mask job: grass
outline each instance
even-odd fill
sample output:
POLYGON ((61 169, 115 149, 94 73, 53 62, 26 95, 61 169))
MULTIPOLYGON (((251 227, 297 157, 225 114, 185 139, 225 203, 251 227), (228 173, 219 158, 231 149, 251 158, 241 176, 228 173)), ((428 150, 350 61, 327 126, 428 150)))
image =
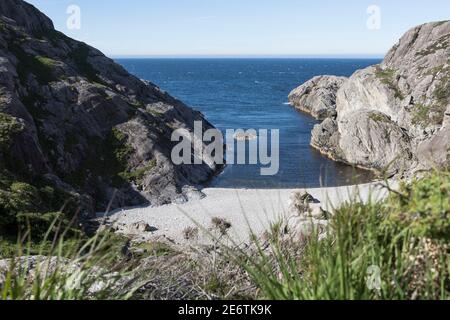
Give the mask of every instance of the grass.
POLYGON ((56 67, 58 64, 58 62, 48 57, 41 56, 37 56, 36 59, 41 64, 49 68, 50 69, 56 67))
POLYGON ((13 117, 8 114, 1 112, 0 113, 0 146, 3 150, 6 148, 8 148, 12 137, 14 135, 21 132, 24 128, 23 124, 19 123, 17 119, 13 117))
MULTIPOLYGON (((129 299, 139 287, 138 276, 132 274, 130 266, 125 260, 117 258, 118 238, 107 233, 97 234, 91 238, 81 238, 77 240, 68 240, 65 236, 65 231, 61 229, 61 233, 51 237, 49 232, 40 244, 33 243, 28 233, 21 238, 14 247, 9 245, 9 259, 1 261, 0 266, 0 300, 64 300, 129 299)), ((52 224, 52 228, 59 224, 56 218, 52 224)), ((2 243, 2 252, 4 256, 4 243, 2 243)))
POLYGON ((372 112, 371 114, 370 112, 369 118, 373 121, 379 123, 391 123, 391 119, 386 115, 381 113, 376 112, 372 112))
POLYGON ((152 159, 148 164, 141 168, 134 170, 128 171, 128 170, 123 172, 119 174, 123 179, 130 182, 134 182, 138 184, 141 184, 143 179, 147 173, 148 173, 154 168, 158 165, 156 159, 152 159))
POLYGON ((412 112, 412 123, 415 125, 419 125, 424 128, 428 127, 430 125, 441 125, 443 121, 446 109, 446 105, 434 105, 428 106, 418 103, 413 106, 412 112))
POLYGON ((35 76, 40 85, 46 85, 50 82, 57 80, 54 73, 54 67, 56 62, 48 58, 40 56, 34 56, 26 52, 20 45, 13 41, 9 41, 8 45, 8 49, 13 53, 18 60, 17 71, 20 80, 22 84, 26 85, 28 81, 28 76, 31 74, 35 76))
MULTIPOLYGON (((9 239, 0 239, 1 258, 10 258, 7 272, 0 275, 0 296, 4 299, 189 299, 253 299, 303 300, 381 300, 450 299, 450 172, 437 170, 409 183, 403 183, 394 190, 388 187, 389 197, 384 201, 369 201, 363 204, 357 194, 350 201, 335 209, 330 217, 326 237, 320 236, 318 230, 313 230, 309 236, 292 238, 281 221, 273 226, 263 238, 253 237, 254 243, 247 247, 224 247, 219 240, 227 235, 231 224, 222 218, 211 218, 212 234, 216 234, 215 244, 211 247, 193 248, 193 254, 164 242, 148 242, 132 244, 129 238, 106 231, 89 238, 85 236, 67 237, 68 227, 58 234, 54 221, 41 242, 35 243, 29 232, 14 245, 9 239), (26 256, 34 256, 35 263, 28 267, 26 256)), ((29 192, 26 187, 18 185, 12 189, 29 192)), ((199 233, 192 229, 187 233, 199 233)))
MULTIPOLYGON (((35 181, 26 181, 15 176, 7 171, 2 169, 0 173, 0 210, 1 214, 0 225, 0 233, 5 236, 8 235, 13 235, 19 230, 24 231, 32 224, 34 231, 33 236, 39 241, 47 231, 52 221, 56 218, 60 219, 61 227, 69 226, 72 220, 76 218, 76 214, 79 203, 78 198, 61 190, 45 181, 33 180, 35 181)), ((71 228, 70 233, 75 235, 79 232, 75 229, 71 228)))
POLYGON ((302 242, 288 240, 281 237, 279 232, 273 233, 270 238, 270 250, 264 250, 262 245, 257 241, 255 255, 231 250, 231 255, 238 264, 247 271, 253 281, 260 291, 259 299, 306 300, 367 300, 450 299, 450 260, 448 243, 450 220, 449 186, 450 174, 435 173, 427 178, 402 187, 399 192, 393 192, 387 201, 380 203, 370 201, 366 204, 362 204, 356 199, 337 209, 329 224, 328 237, 319 240, 318 234, 314 233, 302 242))
POLYGON ((400 89, 395 83, 395 77, 396 73, 395 70, 391 69, 382 69, 382 68, 378 66, 375 71, 376 76, 381 82, 389 87, 389 89, 393 90, 395 98, 402 100, 404 99, 404 96, 400 89))

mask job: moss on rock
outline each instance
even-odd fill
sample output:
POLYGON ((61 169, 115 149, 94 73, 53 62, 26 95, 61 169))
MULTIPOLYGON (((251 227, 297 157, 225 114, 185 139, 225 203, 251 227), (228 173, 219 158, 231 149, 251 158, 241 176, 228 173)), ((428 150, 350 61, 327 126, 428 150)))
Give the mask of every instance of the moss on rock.
POLYGON ((24 128, 23 124, 22 124, 15 118, 8 114, 0 112, 0 149, 5 150, 3 149, 9 147, 10 141, 12 136, 16 134, 21 132, 24 128))
POLYGON ((376 76, 381 82, 389 87, 389 89, 393 90, 395 98, 402 100, 404 99, 404 96, 400 89, 395 83, 395 77, 396 73, 395 70, 391 69, 382 69, 379 65, 376 69, 375 74, 376 76))

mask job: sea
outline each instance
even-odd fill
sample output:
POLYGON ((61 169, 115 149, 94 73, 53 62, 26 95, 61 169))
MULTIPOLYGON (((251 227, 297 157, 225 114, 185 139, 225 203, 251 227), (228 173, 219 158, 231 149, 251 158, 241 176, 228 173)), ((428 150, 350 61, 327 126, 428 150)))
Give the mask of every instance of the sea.
POLYGON ((148 80, 203 114, 215 127, 223 131, 230 129, 279 129, 279 173, 272 176, 261 175, 261 165, 228 165, 223 172, 210 182, 210 187, 225 188, 307 188, 340 186, 368 182, 374 177, 368 172, 329 160, 310 146, 311 131, 318 122, 308 115, 298 111, 287 103, 290 91, 315 76, 324 75, 351 76, 356 70, 379 63, 379 59, 340 59, 236 58, 221 59, 217 58, 160 58, 147 59, 116 59, 116 61, 137 77, 148 80))

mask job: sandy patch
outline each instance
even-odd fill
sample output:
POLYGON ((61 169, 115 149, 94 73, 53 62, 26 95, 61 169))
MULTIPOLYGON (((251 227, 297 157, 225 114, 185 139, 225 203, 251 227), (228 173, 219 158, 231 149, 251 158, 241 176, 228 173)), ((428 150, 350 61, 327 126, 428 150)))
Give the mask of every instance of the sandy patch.
MULTIPOLYGON (((204 244, 211 243, 211 239, 207 232, 201 231, 211 229, 213 217, 218 217, 232 223, 228 234, 237 244, 249 241, 250 229, 256 234, 260 234, 267 230, 271 224, 291 215, 288 209, 290 196, 294 191, 305 190, 319 200, 325 210, 332 212, 334 207, 338 207, 344 202, 356 197, 366 202, 369 198, 376 200, 384 198, 387 194, 387 190, 378 183, 373 183, 358 186, 309 189, 224 189, 212 188, 202 190, 207 195, 204 199, 192 201, 181 205, 173 204, 157 207, 145 207, 116 210, 109 215, 111 220, 118 224, 129 225, 139 222, 144 222, 149 224, 154 231, 143 233, 142 237, 149 240, 160 237, 166 237, 180 244, 192 243, 193 244, 204 244), (199 234, 198 239, 185 240, 183 231, 190 227, 199 227, 199 234)), ((101 212, 98 216, 104 216, 101 212)))

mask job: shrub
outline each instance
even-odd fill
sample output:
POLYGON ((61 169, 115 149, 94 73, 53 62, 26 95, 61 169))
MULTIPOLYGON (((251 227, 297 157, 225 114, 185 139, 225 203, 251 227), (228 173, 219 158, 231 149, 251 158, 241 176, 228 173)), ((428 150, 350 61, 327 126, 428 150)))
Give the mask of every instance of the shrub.
MULTIPOLYGON (((145 274, 145 270, 136 270, 135 274, 130 271, 130 267, 124 259, 118 261, 116 251, 112 250, 117 243, 111 243, 111 237, 107 234, 97 235, 90 239, 83 239, 79 241, 67 241, 63 236, 49 244, 48 239, 44 239, 36 255, 31 255, 37 245, 32 242, 20 243, 14 247, 10 246, 8 251, 13 255, 10 259, 2 261, 0 265, 0 300, 60 300, 129 299, 140 286, 138 278, 140 274, 145 274)), ((58 225, 55 219, 53 226, 58 225)))
POLYGON ((410 228, 416 236, 429 238, 438 241, 444 241, 448 243, 450 240, 450 173, 445 172, 438 174, 432 174, 420 180, 416 180, 409 184, 405 183, 402 184, 399 193, 392 194, 387 204, 391 210, 390 220, 399 225, 410 228))
MULTIPOLYGON (((73 220, 78 208, 78 199, 73 196, 55 188, 44 181, 34 181, 29 183, 22 181, 10 174, 5 169, 0 172, 0 232, 5 235, 14 235, 21 230, 27 230, 30 224, 34 226, 33 238, 37 239, 41 239, 50 225, 51 221, 57 217, 61 218, 60 222, 64 228, 75 222, 73 220)), ((78 234, 75 229, 71 229, 71 235, 78 234)))
POLYGON ((364 205, 358 201, 352 201, 338 208, 329 222, 328 236, 324 239, 315 233, 304 243, 287 242, 277 233, 270 236, 270 249, 266 250, 256 241, 256 255, 230 250, 232 258, 247 271, 256 285, 261 291, 260 298, 297 300, 298 299, 341 299, 348 300, 407 299, 450 299, 450 257, 448 253, 448 213, 450 208, 448 188, 449 184, 449 173, 435 173, 427 178, 403 187, 399 193, 392 194, 387 202, 375 203, 370 201, 364 205), (374 273, 377 281, 372 283, 374 273))

